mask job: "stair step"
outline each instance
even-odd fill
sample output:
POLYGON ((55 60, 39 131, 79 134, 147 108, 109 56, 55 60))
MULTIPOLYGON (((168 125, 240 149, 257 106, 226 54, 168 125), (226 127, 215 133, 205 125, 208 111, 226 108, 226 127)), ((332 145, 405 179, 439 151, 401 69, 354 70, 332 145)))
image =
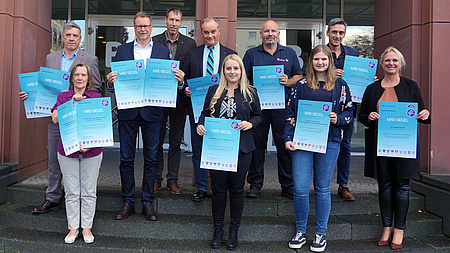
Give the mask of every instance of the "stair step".
MULTIPOLYGON (((123 238, 112 236, 105 236, 96 234, 94 229, 95 241, 93 244, 85 244, 80 237, 72 244, 65 244, 63 240, 66 233, 56 232, 48 232, 10 227, 0 226, 0 252, 53 252, 57 253, 70 252, 81 252, 85 253, 96 252, 204 252, 228 252, 225 247, 226 243, 224 241, 221 248, 213 250, 209 246, 209 238, 204 240, 192 240, 190 239, 184 240, 150 239, 142 238, 123 238)), ((332 240, 328 239, 328 244, 326 248, 326 252, 344 253, 369 252, 393 252, 389 247, 378 247, 375 240, 332 240)), ((443 236, 435 236, 433 237, 405 238, 403 252, 448 252, 450 249, 450 238, 443 236)), ((288 238, 280 242, 247 242, 239 241, 239 244, 235 252, 268 252, 294 252, 288 248, 288 238)), ((296 252, 310 252, 309 247, 312 243, 310 238, 305 246, 296 252)))
MULTIPOLYGON (((158 214, 159 221, 154 222, 148 221, 139 213, 133 215, 126 220, 118 221, 114 219, 115 212, 105 211, 97 211, 94 222, 94 232, 99 235, 123 237, 128 238, 145 238, 175 240, 208 240, 213 231, 211 215, 158 214)), ((26 229, 26 228, 52 232, 67 232, 67 223, 64 209, 40 215, 31 214, 32 206, 20 204, 0 204, 0 225, 26 229)), ((295 233, 295 220, 293 216, 266 217, 262 216, 248 216, 243 218, 239 234, 240 240, 245 242, 268 241, 274 242, 279 241, 285 241, 295 233)), ((327 238, 331 240, 366 239, 376 239, 381 232, 381 218, 377 215, 330 215, 327 238)), ((408 214, 406 236, 410 237, 421 236, 438 235, 442 233, 442 220, 434 215, 416 212, 408 214)), ((309 215, 307 237, 312 238, 315 228, 315 216, 309 215)), ((224 224, 229 224, 228 214, 224 224)))
MULTIPOLYGON (((173 195, 164 189, 155 195, 154 206, 158 213, 162 214, 203 215, 211 215, 211 199, 209 196, 204 202, 193 202, 191 199, 192 195, 192 191, 185 190, 183 195, 173 195)), ((255 199, 245 198, 244 212, 243 216, 292 216, 294 212, 292 200, 279 196, 279 190, 262 190, 261 198, 255 199)), ((345 201, 333 193, 332 200, 331 215, 347 215, 370 214, 379 213, 378 198, 376 194, 365 193, 361 194, 355 194, 356 201, 345 201)), ((33 186, 18 184, 8 187, 8 202, 36 206, 41 205, 45 198, 45 186, 33 186)), ((99 188, 97 195, 97 210, 102 211, 118 211, 122 203, 120 192, 120 188, 114 189, 103 189, 99 188)), ((424 209, 424 197, 411 191, 409 212, 416 212, 424 209)), ((313 216, 315 214, 314 199, 314 195, 310 194, 310 211, 313 216)), ((136 197, 136 210, 140 211, 140 199, 136 197)), ((62 207, 64 207, 64 198, 60 202, 62 207)), ((140 191, 136 191, 136 196, 140 196, 140 191)))

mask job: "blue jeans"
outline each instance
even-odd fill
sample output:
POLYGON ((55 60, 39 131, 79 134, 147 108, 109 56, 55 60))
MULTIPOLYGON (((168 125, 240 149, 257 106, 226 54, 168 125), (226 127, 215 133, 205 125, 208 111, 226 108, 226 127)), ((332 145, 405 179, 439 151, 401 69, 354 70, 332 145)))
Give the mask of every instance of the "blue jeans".
POLYGON ((342 126, 343 134, 343 138, 341 142, 340 149, 340 150, 337 162, 337 183, 341 186, 349 185, 348 184, 348 182, 350 166, 351 152, 350 153, 351 145, 351 139, 354 126, 354 117, 351 122, 347 125, 343 127, 342 126))
POLYGON ((190 112, 189 117, 191 129, 191 134, 192 156, 192 160, 194 168, 195 174, 195 184, 197 188, 197 191, 201 190, 202 191, 207 192, 208 188, 208 184, 207 171, 206 169, 201 169, 200 164, 202 148, 202 136, 198 135, 196 130, 197 126, 194 119, 193 113, 191 108, 190 112))
POLYGON ((296 228, 297 232, 306 233, 307 221, 309 213, 309 198, 311 179, 314 170, 314 182, 316 221, 317 221, 316 230, 316 234, 326 235, 327 225, 331 208, 331 204, 330 185, 333 173, 334 167, 336 163, 340 148, 340 143, 336 142, 328 142, 326 153, 324 154, 307 151, 299 150, 292 152, 293 175, 294 185, 294 207, 296 222, 296 228))
POLYGON ((156 159, 158 147, 161 122, 149 122, 145 120, 139 115, 137 119, 129 120, 119 120, 120 157, 120 170, 122 189, 122 194, 123 202, 134 205, 135 182, 134 173, 134 163, 136 147, 136 140, 138 131, 140 125, 143 139, 144 171, 142 186, 142 205, 152 204, 154 196, 154 186, 157 167, 157 163, 156 159))

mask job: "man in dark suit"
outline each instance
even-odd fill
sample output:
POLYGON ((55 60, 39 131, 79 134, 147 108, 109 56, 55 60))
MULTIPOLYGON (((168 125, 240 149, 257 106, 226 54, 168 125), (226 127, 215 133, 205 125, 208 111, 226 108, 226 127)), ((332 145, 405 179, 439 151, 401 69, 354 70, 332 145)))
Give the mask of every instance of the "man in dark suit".
MULTIPOLYGON (((143 141, 144 163, 144 173, 142 185, 142 202, 143 208, 142 213, 146 219, 153 221, 158 219, 155 211, 152 206, 154 195, 154 185, 157 165, 156 161, 156 157, 159 139, 160 124, 163 110, 159 107, 153 107, 148 106, 138 108, 122 109, 118 111, 120 148, 120 173, 121 177, 123 205, 115 217, 119 221, 127 218, 134 213, 134 194, 135 190, 134 163, 137 133, 141 127, 143 141)), ((114 61, 137 60, 143 59, 145 63, 147 58, 165 59, 169 59, 169 50, 162 45, 153 42, 150 36, 152 31, 152 20, 150 15, 145 12, 139 12, 135 15, 134 22, 134 27, 136 39, 132 42, 119 46, 114 61)), ((117 78, 117 72, 112 72, 107 75, 108 85, 108 89, 113 92, 114 83, 117 78)), ((180 69, 174 69, 175 77, 181 85, 185 74, 180 69)))
MULTIPOLYGON (((206 18, 201 21, 201 31, 204 43, 204 44, 191 50, 187 56, 183 68, 186 80, 190 79, 219 73, 224 59, 228 54, 237 54, 236 52, 224 46, 219 43, 220 31, 220 21, 215 18, 206 18), (208 60, 208 57, 213 59, 212 62, 208 60)), ((201 149, 202 143, 202 137, 198 135, 196 131, 197 125, 194 119, 191 102, 188 101, 189 110, 188 108, 191 130, 191 141, 193 153, 192 155, 192 159, 195 172, 195 183, 197 190, 192 199, 197 202, 203 201, 206 196, 208 187, 207 174, 206 170, 200 168, 201 149)), ((187 86, 185 90, 187 96, 190 96, 191 92, 187 86)))
MULTIPOLYGON (((186 100, 183 88, 181 85, 178 91, 176 108, 164 108, 161 124, 160 136, 157 157, 157 168, 156 179, 154 187, 155 194, 159 189, 163 180, 164 159, 163 156, 163 147, 166 131, 166 126, 168 118, 170 127, 169 135, 168 168, 167 177, 167 186, 172 194, 183 194, 177 183, 180 161, 181 151, 180 147, 184 131, 186 119, 186 100)), ((179 9, 173 8, 166 11, 165 23, 167 27, 166 31, 153 37, 153 41, 165 46, 169 49, 171 59, 180 60, 180 69, 182 69, 187 53, 197 45, 194 40, 180 33, 179 29, 183 22, 182 17, 182 13, 179 9)))
MULTIPOLYGON (((69 22, 64 25, 62 39, 64 43, 64 48, 53 53, 47 55, 46 60, 46 67, 70 72, 71 68, 79 63, 83 63, 89 66, 91 69, 95 85, 92 90, 101 93, 103 88, 99 70, 97 57, 90 54, 80 49, 79 47, 81 40, 81 30, 79 26, 73 22, 69 22)), ((59 138, 59 125, 53 123, 50 118, 48 125, 48 186, 46 192, 46 200, 41 206, 37 207, 32 210, 32 214, 41 214, 59 208, 59 201, 62 195, 61 186, 61 181, 62 177, 57 156, 57 149, 59 138)), ((27 94, 21 91, 20 96, 22 100, 27 99, 27 94)))
MULTIPOLYGON (((326 34, 329 38, 329 43, 328 45, 332 51, 332 53, 336 70, 336 74, 338 78, 342 78, 345 58, 346 55, 355 56, 359 57, 359 51, 350 47, 342 45, 342 41, 345 37, 347 25, 343 19, 339 18, 335 18, 330 20, 326 34)), ((340 152, 337 163, 338 167, 337 178, 337 183, 339 184, 338 193, 339 196, 348 201, 354 201, 355 199, 348 187, 348 181, 350 165, 350 144, 354 123, 354 119, 356 116, 356 110, 354 110, 354 116, 351 123, 342 128, 343 132, 343 138, 341 142, 340 152)))

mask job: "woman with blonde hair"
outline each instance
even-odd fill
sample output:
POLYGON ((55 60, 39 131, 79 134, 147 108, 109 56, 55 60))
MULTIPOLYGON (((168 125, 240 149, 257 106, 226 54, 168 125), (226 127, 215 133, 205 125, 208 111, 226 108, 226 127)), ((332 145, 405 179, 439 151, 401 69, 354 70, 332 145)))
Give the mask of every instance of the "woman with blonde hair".
POLYGON ((300 249, 306 242, 306 229, 309 212, 309 198, 311 178, 314 172, 315 208, 317 221, 315 238, 310 248, 314 252, 323 252, 327 244, 325 239, 331 206, 330 185, 335 165, 339 154, 341 138, 341 127, 350 123, 353 115, 353 108, 349 88, 345 81, 336 77, 332 53, 328 46, 320 45, 313 49, 310 56, 307 71, 306 79, 301 79, 296 83, 288 103, 288 116, 285 127, 284 135, 285 147, 292 152, 293 177, 294 185, 294 207, 296 223, 296 234, 289 243, 289 248, 300 249), (326 153, 319 153, 297 149, 293 142, 293 136, 294 132, 299 100, 306 100, 332 102, 331 111, 328 115, 330 119, 330 124, 326 149, 326 153))
POLYGON ((378 246, 387 246, 390 242, 391 249, 399 249, 403 247, 403 239, 407 213, 409 206, 409 197, 410 183, 411 179, 417 177, 420 172, 419 167, 418 150, 416 150, 416 159, 377 156, 377 130, 379 116, 378 109, 379 102, 416 102, 418 105, 418 113, 416 117, 419 123, 430 123, 430 112, 426 109, 417 83, 404 77, 400 76, 401 70, 406 64, 403 56, 400 51, 390 45, 382 54, 380 58, 380 63, 385 73, 385 77, 369 85, 364 92, 359 115, 359 119, 364 125, 368 127, 365 131, 365 176, 371 177, 377 179, 378 187, 379 202, 383 227, 383 232, 381 237, 378 242, 378 246))
POLYGON ((205 117, 211 117, 241 120, 241 123, 237 126, 240 131, 240 140, 237 172, 229 172, 217 170, 210 170, 212 194, 212 211, 214 223, 214 234, 211 244, 212 249, 221 247, 223 231, 223 226, 227 195, 227 191, 229 191, 230 197, 230 216, 231 220, 229 230, 229 235, 227 243, 227 249, 232 250, 236 248, 238 243, 237 234, 241 221, 244 203, 244 187, 245 179, 252 157, 252 152, 255 148, 253 137, 253 127, 257 126, 262 120, 262 116, 259 99, 255 88, 249 85, 242 60, 239 56, 233 54, 227 56, 224 60, 221 72, 220 83, 209 88, 205 101, 203 110, 198 122, 197 133, 202 136, 207 133, 204 127, 205 117))

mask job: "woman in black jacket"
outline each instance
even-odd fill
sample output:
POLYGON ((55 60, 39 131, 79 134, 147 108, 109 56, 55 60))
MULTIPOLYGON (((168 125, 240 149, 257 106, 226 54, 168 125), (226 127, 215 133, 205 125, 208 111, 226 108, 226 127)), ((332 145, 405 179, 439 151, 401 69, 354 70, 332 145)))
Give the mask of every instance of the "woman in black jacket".
POLYGON ((226 57, 223 63, 221 72, 220 83, 209 88, 204 104, 204 108, 200 117, 197 129, 197 133, 202 136, 207 133, 204 127, 205 117, 212 117, 241 120, 237 128, 241 129, 237 172, 231 172, 216 170, 210 170, 212 194, 212 211, 214 223, 214 236, 211 242, 211 248, 220 248, 222 240, 224 215, 226 206, 227 190, 230 194, 230 218, 231 218, 227 248, 231 250, 235 249, 237 245, 237 234, 240 224, 242 216, 244 201, 244 189, 245 177, 252 158, 252 152, 255 148, 253 137, 253 127, 257 126, 262 120, 262 116, 259 99, 255 88, 249 85, 242 60, 239 56, 233 54, 226 57))
POLYGON ((365 135, 365 176, 376 178, 378 183, 379 193, 379 203, 384 230, 382 236, 378 242, 378 246, 385 246, 389 245, 389 240, 392 235, 391 249, 399 249, 403 247, 402 245, 407 214, 409 205, 409 198, 410 180, 419 175, 419 155, 416 149, 416 159, 377 156, 377 130, 379 116, 378 111, 379 102, 414 102, 418 103, 418 113, 416 117, 419 122, 424 123, 430 123, 429 111, 425 107, 418 85, 413 81, 400 76, 400 71, 405 65, 405 61, 403 55, 395 48, 390 45, 383 53, 380 58, 380 63, 385 73, 384 78, 368 86, 365 91, 362 101, 359 116, 359 120, 367 127, 365 135))

